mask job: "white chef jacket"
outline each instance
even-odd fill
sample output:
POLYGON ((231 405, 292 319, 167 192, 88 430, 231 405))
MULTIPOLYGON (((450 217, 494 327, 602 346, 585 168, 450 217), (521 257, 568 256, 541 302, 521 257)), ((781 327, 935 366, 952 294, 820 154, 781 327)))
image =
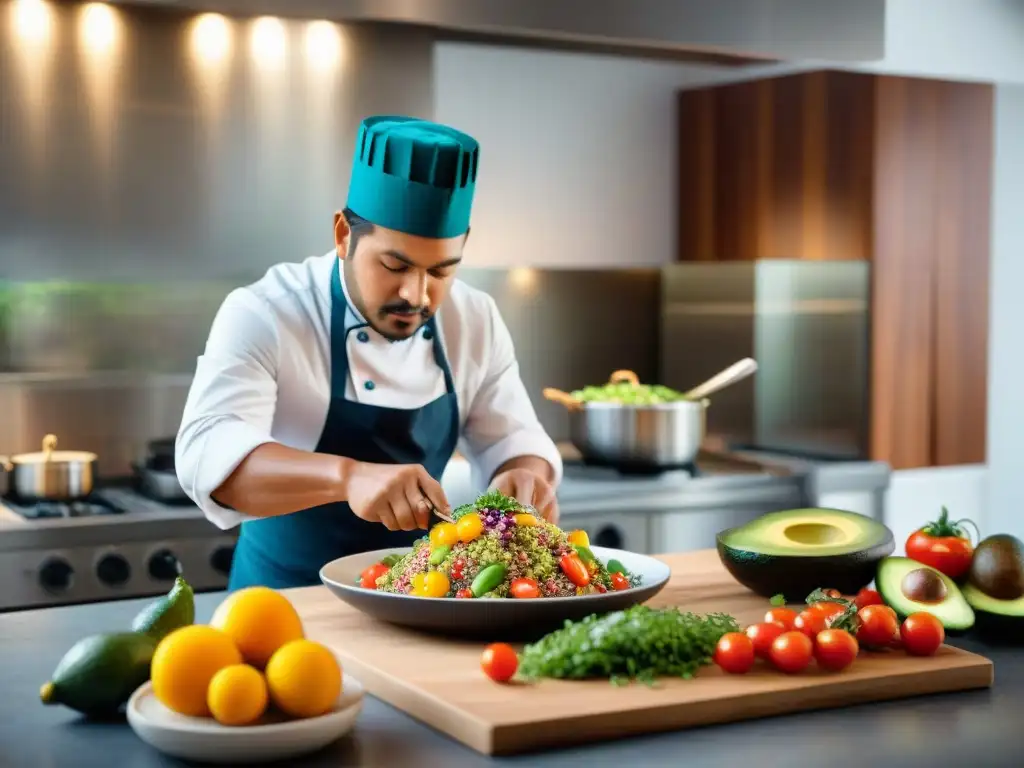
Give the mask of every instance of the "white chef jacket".
MULTIPOLYGON (((217 504, 210 496, 254 448, 271 441, 312 452, 318 443, 331 400, 331 281, 336 251, 325 256, 272 266, 260 281, 229 293, 216 315, 190 390, 176 442, 175 459, 178 478, 186 493, 220 529, 229 529, 250 517, 217 504)), ((451 368, 458 403, 460 434, 458 449, 471 462, 478 487, 485 485, 504 461, 524 455, 540 456, 553 466, 557 485, 563 473, 558 449, 541 425, 520 376, 511 338, 491 296, 454 279, 447 300, 438 311, 436 324, 451 368)), ((349 371, 345 398, 372 405, 411 409, 423 406, 446 392, 443 372, 434 360, 432 341, 423 337, 423 328, 407 340, 391 342, 366 325, 351 300, 340 269, 342 287, 348 304, 345 326, 349 371)))

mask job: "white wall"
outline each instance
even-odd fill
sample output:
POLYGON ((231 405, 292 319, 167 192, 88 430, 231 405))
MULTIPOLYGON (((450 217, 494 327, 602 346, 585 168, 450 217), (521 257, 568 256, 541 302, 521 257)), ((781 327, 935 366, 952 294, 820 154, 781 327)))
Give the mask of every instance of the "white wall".
MULTIPOLYGON (((473 266, 643 266, 667 263, 675 258, 676 92, 681 88, 830 66, 826 61, 760 67, 744 71, 571 54, 539 53, 461 44, 441 44, 435 52, 435 115, 476 135, 482 142, 482 178, 467 256, 473 266)), ((992 283, 988 465, 895 473, 886 516, 899 540, 946 504, 956 517, 970 517, 984 527, 1024 534, 1024 417, 1024 354, 1016 340, 1024 327, 1024 160, 1024 86, 1001 85, 997 90, 997 124, 992 245, 992 283)), ((1024 0, 888 0, 885 60, 845 69, 1004 83, 1024 83, 1024 0)))

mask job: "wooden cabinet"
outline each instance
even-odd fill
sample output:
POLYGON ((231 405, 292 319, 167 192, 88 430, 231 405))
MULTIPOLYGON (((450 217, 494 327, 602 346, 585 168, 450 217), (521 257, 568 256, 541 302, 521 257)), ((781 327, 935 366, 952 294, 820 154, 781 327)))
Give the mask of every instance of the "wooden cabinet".
POLYGON ((679 99, 679 260, 716 261, 769 259, 868 260, 872 263, 870 391, 870 456, 899 468, 984 463, 986 434, 989 244, 993 118, 993 91, 990 85, 846 72, 821 71, 681 92, 679 99))

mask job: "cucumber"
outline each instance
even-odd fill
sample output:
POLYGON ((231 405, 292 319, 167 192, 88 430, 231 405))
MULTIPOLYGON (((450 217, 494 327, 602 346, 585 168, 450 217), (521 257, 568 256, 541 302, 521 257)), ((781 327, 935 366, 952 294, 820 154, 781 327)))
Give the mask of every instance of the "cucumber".
POLYGON ((89 717, 107 717, 117 714, 135 690, 149 679, 151 661, 158 643, 151 636, 135 631, 92 635, 79 641, 62 658, 49 680, 40 688, 40 699, 46 705, 64 705, 89 717))
POLYGON ((174 630, 194 623, 195 616, 194 595, 192 587, 179 575, 169 593, 146 606, 134 619, 131 626, 132 631, 149 635, 157 642, 174 630))
POLYGON ((429 564, 435 566, 440 565, 452 550, 448 545, 442 545, 432 551, 429 557, 429 564))
POLYGON ((481 597, 496 588, 503 580, 506 574, 506 568, 504 564, 500 563, 492 563, 481 570, 474 579, 470 587, 471 591, 475 597, 481 597))

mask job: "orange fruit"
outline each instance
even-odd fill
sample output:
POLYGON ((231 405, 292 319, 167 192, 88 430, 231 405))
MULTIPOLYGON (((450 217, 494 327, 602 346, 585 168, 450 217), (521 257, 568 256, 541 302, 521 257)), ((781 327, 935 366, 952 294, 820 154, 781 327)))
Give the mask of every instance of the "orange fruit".
POLYGON ((303 639, 293 641, 281 647, 272 657, 266 667, 266 679, 271 699, 277 708, 292 717, 303 718, 319 716, 332 709, 342 690, 342 670, 334 654, 322 644, 303 639))
POLYGON ((268 689, 263 675, 253 667, 245 664, 238 664, 222 668, 214 675, 210 682, 207 694, 207 704, 214 718, 221 724, 231 726, 241 726, 248 725, 258 720, 265 712, 268 702, 268 689))
POLYGON ((242 659, 240 652, 228 635, 212 627, 204 625, 190 625, 175 630, 162 640, 155 651, 151 664, 151 678, 154 694, 159 701, 170 709, 181 714, 196 717, 206 717, 210 715, 207 700, 208 688, 213 677, 224 668, 241 663, 242 659))
POLYGON ((262 670, 275 652, 286 643, 304 637, 304 629, 299 615, 288 599, 278 592, 266 587, 258 586, 240 590, 232 594, 219 605, 210 621, 210 625, 221 630, 234 640, 246 663, 262 670))

